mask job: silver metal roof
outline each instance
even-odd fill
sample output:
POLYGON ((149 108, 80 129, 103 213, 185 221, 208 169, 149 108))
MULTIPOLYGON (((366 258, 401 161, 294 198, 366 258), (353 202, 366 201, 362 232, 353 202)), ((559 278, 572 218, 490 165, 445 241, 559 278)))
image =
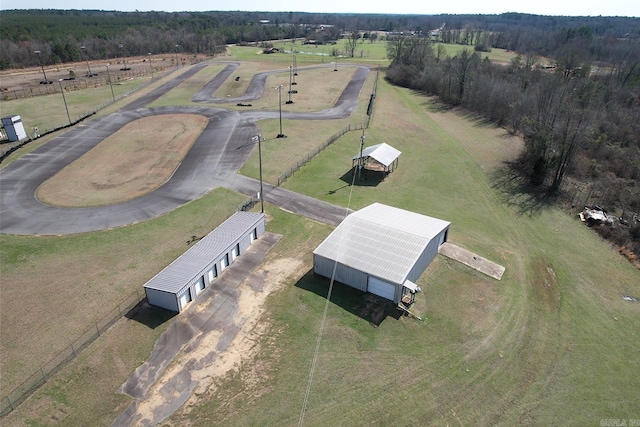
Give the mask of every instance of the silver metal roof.
POLYGON ((248 230, 252 230, 265 217, 263 213, 237 212, 166 267, 144 285, 144 287, 172 293, 178 293, 199 276, 203 274, 205 269, 230 249, 248 230))
POLYGON ((431 240, 450 226, 449 222, 378 203, 375 203, 349 215, 316 249, 313 253, 328 259, 335 260, 342 264, 396 284, 403 284, 415 263, 431 240))
POLYGON ((373 146, 368 147, 364 149, 361 157, 359 154, 353 157, 352 160, 358 159, 362 157, 370 157, 374 159, 386 167, 388 167, 400 156, 401 152, 393 147, 385 143, 381 143, 373 146))

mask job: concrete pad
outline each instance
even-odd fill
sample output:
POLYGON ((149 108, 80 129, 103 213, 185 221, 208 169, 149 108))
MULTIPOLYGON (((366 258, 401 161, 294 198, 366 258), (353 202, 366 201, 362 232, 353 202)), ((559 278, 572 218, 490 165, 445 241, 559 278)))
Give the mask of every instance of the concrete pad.
POLYGON ((439 248, 438 252, 447 257, 460 262, 485 274, 498 280, 500 280, 505 270, 505 267, 483 258, 469 251, 449 242, 444 242, 439 248))

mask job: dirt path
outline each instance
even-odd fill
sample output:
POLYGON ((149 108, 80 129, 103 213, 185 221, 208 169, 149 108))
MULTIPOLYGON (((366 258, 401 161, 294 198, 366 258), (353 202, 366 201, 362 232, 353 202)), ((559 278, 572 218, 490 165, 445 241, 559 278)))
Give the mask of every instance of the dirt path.
POLYGON ((233 323, 238 329, 233 339, 227 343, 228 333, 220 329, 208 332, 197 337, 190 343, 148 393, 148 397, 137 406, 142 419, 133 426, 159 423, 172 414, 166 408, 187 412, 205 396, 215 393, 220 379, 248 364, 260 351, 260 339, 270 329, 270 323, 262 321, 267 297, 287 283, 289 278, 298 272, 302 266, 302 261, 295 259, 286 258, 275 260, 263 266, 244 281, 238 289, 237 311, 233 318, 233 323), (187 386, 179 396, 166 392, 172 389, 172 383, 187 386), (187 370, 191 381, 188 386, 181 380, 187 370))
POLYGON ((137 399, 114 421, 113 426, 131 426, 154 425, 162 422, 180 408, 188 412, 203 396, 215 393, 218 381, 231 372, 236 372, 253 359, 260 349, 260 339, 270 327, 270 322, 264 318, 266 300, 269 295, 291 281, 291 277, 303 275, 303 260, 293 258, 281 258, 259 265, 267 252, 278 242, 280 237, 268 233, 262 237, 241 257, 190 307, 176 318, 173 325, 160 337, 149 359, 138 368, 119 391, 137 399))

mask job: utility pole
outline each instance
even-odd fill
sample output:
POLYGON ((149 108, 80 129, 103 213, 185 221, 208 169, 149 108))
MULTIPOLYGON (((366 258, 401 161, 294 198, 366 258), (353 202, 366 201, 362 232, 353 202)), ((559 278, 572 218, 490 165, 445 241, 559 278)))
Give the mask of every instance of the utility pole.
POLYGON ((88 58, 88 54, 86 52, 86 48, 83 44, 81 47, 81 49, 85 56, 87 64, 88 70, 87 78, 88 77, 92 77, 93 75, 91 71, 89 62, 88 58))
POLYGON ((154 77, 152 63, 151 54, 149 51, 148 55, 150 68, 152 80, 152 82, 154 81, 154 77))
POLYGON ((48 84, 50 83, 47 79, 45 72, 40 56, 41 52, 40 50, 37 50, 33 52, 37 55, 39 63, 41 67, 43 73, 44 79, 45 80, 40 83, 42 84, 48 84))
POLYGON ((280 138, 284 138, 287 136, 283 134, 282 127, 282 112, 281 103, 282 105, 281 98, 281 93, 282 85, 276 86, 276 90, 278 90, 279 108, 279 115, 280 133, 275 137, 280 138))
POLYGON ((361 178, 361 173, 364 163, 363 155, 363 151, 364 143, 366 138, 364 134, 364 130, 363 128, 363 133, 361 137, 361 141, 360 154, 359 163, 358 180, 362 179, 361 178))
POLYGON ((113 102, 115 102, 115 98, 113 88, 112 82, 109 70, 110 63, 107 63, 106 66, 108 75, 109 83, 112 95, 113 102))
POLYGON ((61 83, 63 79, 58 79, 59 84, 65 107, 69 122, 70 126, 71 125, 71 121, 69 112, 66 100, 63 89, 61 83))
POLYGON ((289 86, 288 97, 288 101, 286 101, 286 104, 292 104, 293 102, 291 99, 291 94, 293 93, 291 85, 292 85, 292 66, 289 66, 289 86))
POLYGON ((127 68, 126 64, 126 60, 124 54, 124 48, 123 50, 124 45, 121 43, 120 42, 119 47, 121 50, 121 55, 123 62, 123 66, 121 69, 121 71, 126 71, 130 69, 131 68, 127 68))
POLYGON ((261 213, 264 213, 264 202, 263 187, 262 166, 261 143, 262 139, 262 135, 260 134, 254 137, 251 139, 255 142, 257 139, 259 154, 259 168, 260 186, 260 190, 259 197, 261 204, 261 213))
POLYGON ((297 76, 298 75, 297 70, 297 62, 295 52, 293 55, 293 61, 292 65, 293 71, 293 80, 292 85, 297 85, 297 83, 295 81, 295 76, 297 76))

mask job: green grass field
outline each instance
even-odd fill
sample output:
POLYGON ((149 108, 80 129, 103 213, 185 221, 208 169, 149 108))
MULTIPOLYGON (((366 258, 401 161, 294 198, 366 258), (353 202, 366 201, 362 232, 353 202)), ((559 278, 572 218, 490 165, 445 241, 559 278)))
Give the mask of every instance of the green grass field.
MULTIPOLYGON (((400 316, 390 307, 378 327, 371 325, 371 297, 339 284, 334 287, 304 414, 304 425, 600 425, 600 419, 640 419, 638 391, 640 305, 623 301, 621 293, 640 296, 640 272, 575 217, 552 206, 531 206, 523 196, 502 191, 501 162, 517 152, 520 141, 472 117, 438 108, 432 100, 380 80, 372 124, 366 131, 366 145, 386 142, 402 151, 398 169, 381 182, 349 187, 350 158, 358 152, 361 132, 349 132, 288 180, 284 187, 355 210, 376 201, 452 221, 449 240, 507 267, 502 281, 496 281, 439 255, 418 282, 422 289, 413 310, 426 321, 400 316)), ((220 189, 209 195, 155 220, 115 230, 78 236, 43 238, 0 236, 3 282, 10 278, 25 295, 3 293, 2 302, 31 298, 43 308, 20 313, 3 306, 2 382, 4 390, 37 363, 27 348, 9 334, 34 334, 39 346, 53 351, 61 333, 73 338, 75 330, 57 322, 73 310, 77 330, 109 302, 137 287, 185 249, 184 241, 216 226, 243 197, 220 189), (66 292, 68 306, 63 309, 29 287, 28 274, 37 263, 42 276, 56 279, 46 289, 65 288, 66 284, 87 281, 86 294, 66 292), (87 280, 81 268, 71 275, 63 266, 92 265, 101 260, 87 280), (87 304, 87 292, 100 298, 87 304)), ((261 322, 267 325, 259 354, 235 373, 217 381, 215 390, 164 422, 168 425, 298 425, 325 305, 328 281, 310 274, 313 250, 332 229, 267 205, 268 230, 285 236, 266 260, 297 258, 307 266, 301 274, 268 299, 268 310, 261 322)), ((147 357, 157 336, 170 320, 160 311, 143 311, 148 320, 123 320, 3 421, 3 425, 109 425, 131 401, 114 392, 147 357)), ((346 121, 285 121, 286 141, 264 143, 264 168, 269 181, 346 124, 362 121, 373 82, 370 76, 361 94, 359 112, 346 121)), ((263 135, 274 134, 278 121, 259 122, 263 135)), ((256 152, 241 172, 256 177, 256 152)), ((236 57, 249 48, 231 48, 236 57)), ((175 98, 184 100, 188 90, 175 98)))
MULTIPOLYGON (((513 52, 510 52, 503 49, 492 48, 490 52, 477 52, 483 60, 487 56, 491 61, 508 62, 517 55, 513 52)), ((452 56, 456 55, 465 49, 473 53, 474 51, 474 46, 463 45, 442 43, 435 44, 436 48, 439 45, 444 47, 447 55, 452 56)))

